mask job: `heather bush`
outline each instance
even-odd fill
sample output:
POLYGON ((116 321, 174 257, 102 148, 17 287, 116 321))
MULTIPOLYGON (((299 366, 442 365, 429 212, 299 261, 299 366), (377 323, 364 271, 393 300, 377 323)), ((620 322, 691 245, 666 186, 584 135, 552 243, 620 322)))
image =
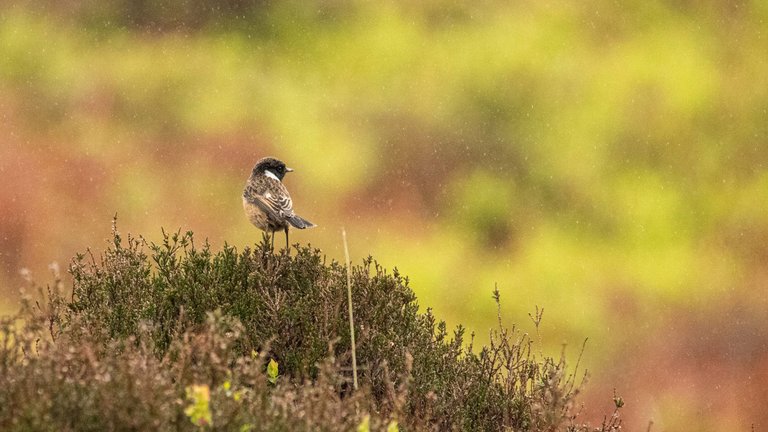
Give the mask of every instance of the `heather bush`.
POLYGON ((90 252, 76 256, 69 269, 74 284, 65 296, 59 279, 37 301, 25 296, 19 315, 1 320, 0 330, 0 430, 194 430, 198 429, 250 431, 351 430, 512 430, 517 431, 618 430, 619 422, 616 412, 597 428, 577 424, 575 400, 580 376, 567 373, 565 360, 537 356, 527 335, 501 325, 491 333, 490 345, 475 348, 460 327, 451 332, 428 311, 421 313, 407 279, 395 271, 387 272, 370 258, 351 269, 360 390, 351 387, 351 352, 346 303, 346 268, 335 261, 328 262, 319 250, 296 245, 290 253, 272 253, 266 241, 240 252, 229 245, 214 253, 208 244, 196 247, 192 233, 166 234, 160 245, 114 232, 109 246, 101 255, 90 252))

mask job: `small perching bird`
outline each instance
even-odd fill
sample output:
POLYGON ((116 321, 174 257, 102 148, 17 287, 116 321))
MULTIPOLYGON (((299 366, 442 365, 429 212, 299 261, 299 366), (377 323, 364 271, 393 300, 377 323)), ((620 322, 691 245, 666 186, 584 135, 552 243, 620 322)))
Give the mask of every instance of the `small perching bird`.
POLYGON ((272 246, 274 250, 274 233, 279 230, 284 230, 286 237, 286 249, 289 249, 288 234, 289 226, 301 229, 317 226, 294 213, 290 196, 282 181, 287 172, 294 171, 286 166, 284 162, 272 157, 265 157, 258 161, 254 167, 243 191, 243 206, 246 214, 252 224, 271 235, 272 239, 272 246))

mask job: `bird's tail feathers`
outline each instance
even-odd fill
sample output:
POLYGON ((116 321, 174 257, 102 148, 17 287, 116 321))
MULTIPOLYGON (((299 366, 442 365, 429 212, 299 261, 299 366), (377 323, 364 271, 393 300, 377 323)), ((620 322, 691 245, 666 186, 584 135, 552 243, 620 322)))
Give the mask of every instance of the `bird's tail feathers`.
POLYGON ((317 226, 316 225, 296 215, 293 216, 289 218, 288 217, 288 222, 293 226, 299 229, 303 229, 313 227, 317 226))

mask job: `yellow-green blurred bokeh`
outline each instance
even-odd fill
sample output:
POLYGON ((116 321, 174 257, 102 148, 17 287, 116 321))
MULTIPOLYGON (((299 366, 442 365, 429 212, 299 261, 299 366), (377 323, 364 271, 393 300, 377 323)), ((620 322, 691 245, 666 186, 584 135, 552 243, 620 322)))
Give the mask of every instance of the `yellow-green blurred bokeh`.
POLYGON ((0 282, 5 312, 14 308, 20 268, 30 268, 36 280, 44 282, 49 261, 65 263, 77 251, 102 248, 113 215, 118 214, 118 229, 156 239, 161 228, 191 230, 216 246, 227 242, 241 248, 261 238, 241 213, 240 192, 254 162, 264 155, 277 155, 297 171, 286 178, 297 212, 320 226, 313 230, 292 232, 292 241, 314 244, 334 259, 342 256, 340 229, 346 227, 356 259, 369 255, 409 276, 421 304, 452 324, 464 323, 483 341, 497 314, 490 293, 497 284, 502 294, 502 319, 532 331, 528 314, 537 305, 545 309, 541 338, 548 350, 566 343, 574 359, 584 338, 590 338, 583 360, 593 375, 585 391, 586 416, 596 420, 610 410, 613 387, 627 400, 625 425, 632 431, 654 421, 654 430, 733 430, 768 424, 761 402, 768 393, 768 7, 765 2, 604 1, 590 2, 423 1, 221 2, 79 1, 69 2, 27 2, 0 6, 0 282))

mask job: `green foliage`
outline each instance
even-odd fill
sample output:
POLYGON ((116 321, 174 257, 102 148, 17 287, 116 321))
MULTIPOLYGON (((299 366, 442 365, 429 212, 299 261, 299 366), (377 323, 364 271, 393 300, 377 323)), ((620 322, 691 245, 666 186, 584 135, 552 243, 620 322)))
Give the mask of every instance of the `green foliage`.
MULTIPOLYGON (((54 288, 42 309, 25 300, 23 312, 24 323, 6 318, 0 327, 0 385, 0 429, 5 430, 91 430, 215 428, 219 430, 461 430, 588 430, 574 423, 575 376, 566 376, 565 359, 537 358, 526 335, 501 326, 491 333, 491 343, 475 352, 471 342, 466 347, 462 327, 449 335, 445 325, 429 313, 421 314, 406 280, 396 272, 390 274, 369 259, 352 271, 361 390, 352 392, 349 369, 351 362, 345 306, 346 269, 337 262, 327 263, 318 250, 296 246, 295 255, 270 253, 267 241, 239 253, 231 246, 214 253, 207 245, 197 249, 191 233, 166 235, 162 244, 154 245, 129 237, 125 240, 115 231, 111 246, 97 259, 92 253, 77 256, 70 268, 74 282, 71 300, 65 301, 54 288)), ((601 430, 615 430, 616 421, 602 426, 601 430)))
POLYGON ((358 426, 356 430, 358 432, 370 432, 370 415, 365 415, 362 420, 358 426))
POLYGON ((268 381, 272 384, 276 384, 278 376, 278 363, 273 360, 275 359, 270 359, 269 363, 267 365, 267 377, 268 381))
POLYGON ((212 426, 212 414, 210 408, 210 388, 206 385, 193 385, 186 388, 186 397, 190 404, 184 411, 184 412, 193 424, 199 426, 212 426))

